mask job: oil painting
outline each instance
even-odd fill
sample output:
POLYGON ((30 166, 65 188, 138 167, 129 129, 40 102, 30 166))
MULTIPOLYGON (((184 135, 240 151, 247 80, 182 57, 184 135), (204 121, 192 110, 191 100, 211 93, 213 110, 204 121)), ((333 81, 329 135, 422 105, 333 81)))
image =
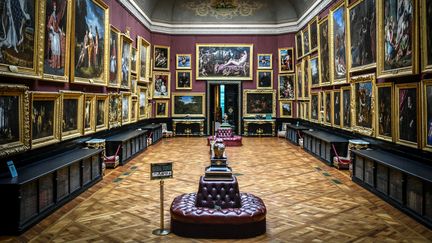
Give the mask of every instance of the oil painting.
POLYGON ((310 70, 310 76, 312 87, 314 87, 319 86, 320 82, 319 78, 319 64, 318 57, 312 57, 309 62, 310 70))
POLYGON ((303 52, 302 35, 302 31, 300 31, 295 35, 296 51, 296 55, 297 59, 299 59, 303 56, 303 52))
POLYGON ((324 124, 331 125, 332 125, 332 91, 327 91, 323 93, 325 94, 324 102, 324 108, 325 106, 324 113, 324 124))
POLYGON ((303 74, 303 63, 304 62, 300 61, 296 64, 296 72, 297 90, 297 99, 302 99, 303 97, 301 96, 303 96, 301 87, 302 87, 304 75, 303 74))
POLYGON ((108 113, 108 98, 110 97, 104 94, 99 94, 96 96, 95 115, 95 121, 96 131, 100 131, 106 129, 108 126, 108 118, 109 120, 108 113))
POLYGON ((418 137, 418 91, 417 84, 396 84, 396 110, 397 138, 397 142, 413 147, 417 147, 418 137))
POLYGON ((191 69, 191 54, 176 54, 176 59, 177 69, 191 69))
POLYGON ((310 85, 311 79, 310 75, 309 56, 303 59, 303 71, 304 75, 303 84, 304 91, 303 92, 303 98, 305 99, 309 99, 310 85))
POLYGON ((131 63, 130 65, 131 73, 136 74, 137 70, 137 49, 134 47, 132 47, 131 52, 131 63))
POLYGON ((117 127, 121 125, 122 115, 121 111, 122 105, 121 101, 122 103, 121 95, 117 93, 111 93, 109 96, 109 127, 112 128, 117 127))
POLYGON ((345 38, 346 34, 345 29, 346 25, 345 20, 346 9, 343 3, 335 7, 331 12, 331 36, 330 46, 331 50, 331 66, 330 64, 331 72, 331 79, 332 83, 342 83, 346 82, 346 74, 347 70, 346 61, 346 47, 345 38))
POLYGON ((169 101, 167 100, 157 100, 155 104, 156 106, 156 112, 155 117, 158 118, 167 118, 168 116, 168 109, 169 101))
POLYGON ((421 20, 420 24, 421 30, 420 30, 422 34, 420 35, 422 39, 421 38, 422 50, 421 54, 422 60, 422 72, 432 72, 432 2, 429 0, 421 0, 421 20))
POLYGON ((31 119, 30 123, 31 127, 31 147, 34 148, 54 143, 59 141, 59 134, 60 94, 54 93, 33 92, 31 95, 32 99, 31 104, 31 119))
POLYGON ((423 121, 422 119, 423 125, 423 148, 428 150, 431 151, 432 149, 432 80, 424 80, 423 83, 423 93, 424 97, 423 108, 423 121))
POLYGON ((90 133, 94 131, 94 121, 95 111, 94 106, 95 96, 90 94, 86 94, 85 96, 84 103, 84 124, 83 122, 84 133, 86 134, 90 133))
POLYGON ((80 92, 62 91, 62 116, 61 131, 62 139, 68 139, 74 137, 80 136, 82 132, 83 116, 83 94, 80 92))
POLYGON ((314 121, 318 121, 319 119, 319 93, 311 93, 311 104, 310 119, 314 121))
POLYGON ((193 117, 201 117, 205 116, 205 95, 202 93, 173 93, 172 104, 172 117, 182 117, 186 116, 193 117))
POLYGON ((120 74, 120 86, 121 88, 130 89, 131 83, 130 85, 131 75, 131 65, 132 43, 132 39, 130 39, 127 35, 123 34, 121 36, 121 49, 120 56, 121 58, 119 76, 120 74))
POLYGON ((319 43, 319 47, 318 51, 319 55, 319 64, 320 84, 326 85, 324 84, 330 84, 330 72, 329 65, 330 61, 329 52, 329 30, 328 19, 327 17, 320 21, 319 26, 319 37, 318 39, 319 43))
POLYGON ((169 71, 170 51, 170 47, 166 46, 163 46, 155 45, 154 48, 153 58, 154 62, 154 69, 157 70, 164 70, 169 71))
POLYGON ((142 86, 138 86, 138 109, 139 119, 143 119, 146 118, 147 97, 147 88, 142 86))
POLYGON ((189 70, 185 71, 181 70, 177 70, 176 73, 176 89, 183 89, 188 90, 192 89, 192 71, 189 70))
POLYGON ((340 109, 341 107, 341 94, 340 90, 337 90, 333 91, 333 126, 338 127, 340 127, 341 123, 340 109))
POLYGON ((293 53, 294 55, 293 48, 279 48, 278 50, 279 56, 278 54, 279 60, 279 73, 289 73, 294 72, 293 53))
POLYGON ((367 75, 351 77, 353 95, 352 93, 353 103, 353 130, 359 133, 370 136, 374 136, 374 128, 375 102, 374 98, 375 80, 375 75, 373 74, 367 75))
POLYGON ((119 30, 113 26, 111 26, 110 33, 110 49, 109 70, 109 75, 108 86, 113 87, 119 87, 119 79, 118 70, 119 66, 118 55, 120 53, 119 49, 120 45, 120 37, 119 30))
POLYGON ((310 37, 310 47, 311 51, 315 51, 318 47, 318 17, 316 17, 309 23, 310 37))
POLYGON ((271 114, 272 118, 276 116, 276 112, 275 105, 276 107, 275 90, 243 90, 243 113, 244 117, 254 117, 257 115, 264 115, 271 114))
POLYGON ((308 26, 303 30, 302 34, 303 40, 302 39, 303 45, 303 55, 307 55, 310 51, 310 47, 309 34, 309 29, 308 27, 310 26, 308 26))
POLYGON ((280 117, 283 118, 291 118, 292 116, 293 109, 292 105, 292 101, 280 101, 279 108, 280 106, 280 117))
POLYGON ((257 69, 272 69, 272 54, 257 54, 257 69))
POLYGON ((148 82, 150 78, 150 57, 151 59, 150 50, 150 44, 147 40, 140 36, 138 36, 138 48, 139 58, 137 62, 139 63, 137 72, 139 76, 138 79, 139 82, 148 82))
POLYGON ((351 129, 351 90, 350 86, 346 87, 341 88, 342 96, 342 107, 341 111, 342 123, 342 128, 347 129, 347 130, 351 129))
POLYGON ((295 75, 291 74, 280 74, 278 78, 278 94, 279 100, 294 100, 295 98, 295 75))
POLYGON ((153 83, 154 81, 153 88, 153 97, 151 98, 170 98, 170 73, 168 72, 154 72, 153 75, 153 83))
POLYGON ((377 103, 377 114, 376 118, 377 122, 376 123, 377 130, 376 137, 392 141, 392 135, 393 137, 392 129, 393 115, 392 117, 393 105, 393 83, 382 83, 377 85, 377 89, 376 93, 377 93, 376 99, 377 103))
POLYGON ((273 71, 271 70, 259 70, 261 71, 257 71, 257 89, 272 89, 273 87, 273 71))
POLYGON ((121 117, 122 125, 125 124, 130 123, 131 119, 131 111, 130 113, 131 105, 131 96, 129 92, 121 92, 121 101, 122 99, 121 106, 121 117))

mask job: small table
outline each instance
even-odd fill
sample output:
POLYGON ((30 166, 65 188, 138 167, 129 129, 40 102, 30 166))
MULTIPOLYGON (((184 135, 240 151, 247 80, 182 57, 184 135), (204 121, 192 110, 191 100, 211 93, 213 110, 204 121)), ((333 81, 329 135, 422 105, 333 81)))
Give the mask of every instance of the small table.
POLYGON ((204 119, 173 119, 173 132, 174 136, 203 136, 204 134, 204 119))
POLYGON ((243 122, 244 132, 244 136, 275 136, 275 132, 276 120, 274 119, 244 119, 243 122))

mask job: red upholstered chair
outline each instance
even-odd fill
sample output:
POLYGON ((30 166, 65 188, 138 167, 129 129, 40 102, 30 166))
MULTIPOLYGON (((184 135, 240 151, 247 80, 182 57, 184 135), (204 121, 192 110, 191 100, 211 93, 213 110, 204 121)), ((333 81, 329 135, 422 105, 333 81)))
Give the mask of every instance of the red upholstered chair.
POLYGON ((216 133, 216 136, 212 136, 208 137, 208 145, 212 144, 211 143, 215 138, 219 138, 223 139, 225 146, 242 146, 242 137, 240 136, 234 135, 232 129, 230 128, 219 128, 216 133))

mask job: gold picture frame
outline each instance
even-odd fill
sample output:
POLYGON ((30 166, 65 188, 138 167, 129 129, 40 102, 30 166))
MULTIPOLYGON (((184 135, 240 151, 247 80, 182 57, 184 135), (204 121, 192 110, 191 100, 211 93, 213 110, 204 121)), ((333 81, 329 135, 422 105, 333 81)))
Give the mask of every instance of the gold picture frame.
POLYGON ((300 31, 295 34, 295 38, 296 54, 296 58, 297 60, 302 58, 303 56, 303 46, 302 41, 303 43, 302 31, 300 31))
POLYGON ((259 89, 273 89, 273 70, 257 70, 256 73, 256 88, 259 89), (265 74, 266 75, 261 75, 261 74, 265 74), (269 74, 271 75, 268 75, 269 74), (264 77, 265 76, 267 77, 264 77), (268 77, 270 78, 267 78, 268 77))
POLYGON ((61 136, 61 140, 65 140, 77 137, 83 135, 83 115, 84 95, 82 92, 70 91, 62 90, 64 91, 60 91, 61 95, 61 110, 60 108, 61 116, 61 122, 60 126, 61 136), (71 103, 66 103, 67 100, 75 100, 77 104, 71 103), (76 111, 76 116, 73 115, 75 109, 76 111), (76 118, 76 121, 73 120, 76 118))
MULTIPOLYGON (((404 145, 411 147, 418 148, 421 137, 420 128, 421 112, 420 108, 421 104, 420 100, 419 83, 406 83, 404 84, 395 84, 395 111, 394 113, 396 118, 395 121, 395 131, 392 133, 395 135, 395 139, 396 143, 404 145), (408 116, 404 115, 409 113, 407 112, 402 112, 404 114, 401 114, 400 107, 401 107, 400 92, 402 90, 407 90, 410 89, 414 89, 415 91, 416 98, 414 99, 416 103, 415 107, 416 111, 415 115, 410 118, 416 118, 416 121, 406 122, 408 116), (416 141, 409 141, 411 140, 401 138, 401 130, 406 131, 410 130, 404 126, 400 128, 401 124, 399 123, 402 121, 409 126, 411 124, 416 126, 415 133, 416 131, 416 135, 414 139, 412 139, 416 141), (401 115, 405 117, 401 119, 401 115)), ((415 131, 409 131, 406 135, 410 136, 415 131)), ((409 108, 408 96, 407 99, 407 105, 409 108)), ((413 107, 411 104, 411 108, 413 107)))
POLYGON ((130 60, 131 64, 130 66, 131 74, 137 76, 137 64, 138 66, 137 57, 137 48, 134 46, 132 46, 131 51, 131 56, 130 60))
POLYGON ((168 118, 169 100, 156 100, 155 105, 155 118, 168 118), (163 113, 159 112, 163 109, 163 113))
POLYGON ((319 123, 321 114, 320 101, 320 92, 311 92, 311 98, 310 103, 311 101, 310 108, 310 112, 309 110, 310 117, 310 121, 312 122, 319 123), (316 110, 314 110, 315 102, 316 104, 316 110))
POLYGON ((431 14, 426 11, 430 11, 432 7, 430 1, 426 0, 420 0, 420 12, 421 10, 420 17, 421 37, 421 54, 420 54, 422 58, 421 62, 422 64, 422 72, 432 72, 432 56, 431 58, 430 54, 432 51, 432 45, 428 47, 428 37, 431 38, 432 31, 430 31, 431 25, 431 24, 427 22, 427 18, 432 18, 431 14))
POLYGON ((108 129, 109 119, 109 95, 105 94, 97 94, 96 96, 95 109, 95 129, 96 131, 100 131, 108 129))
POLYGON ((309 31, 309 43, 310 43, 309 47, 310 51, 309 53, 313 53, 313 52, 317 51, 318 47, 318 26, 319 16, 316 16, 312 18, 308 25, 309 31), (311 33, 314 31, 315 33, 315 42, 313 38, 314 33, 311 33), (314 43, 315 45, 315 46, 313 45, 314 43))
POLYGON ((192 90, 193 79, 192 78, 192 70, 176 70, 176 89, 181 90, 192 90), (183 74, 187 74, 185 78, 179 76, 183 74))
POLYGON ((170 98, 170 94, 171 84, 170 86, 171 81, 171 77, 170 72, 153 72, 152 91, 152 99, 168 99, 170 98))
POLYGON ((340 128, 341 126, 342 121, 341 116, 341 106, 342 94, 340 89, 335 89, 337 90, 333 90, 332 101, 332 126, 335 127, 340 128))
POLYGON ((340 107, 341 113, 341 128, 345 130, 350 131, 352 130, 352 113, 351 109, 352 105, 352 92, 351 85, 347 85, 349 86, 344 86, 340 88, 341 94, 341 109, 340 107))
POLYGON ((279 62, 278 63, 279 73, 292 73, 295 71, 294 62, 293 55, 294 57, 294 52, 293 47, 287 47, 285 48, 278 48, 278 58, 279 62))
POLYGON ((131 97, 131 93, 129 92, 120 92, 121 96, 121 123, 122 127, 123 125, 131 123, 131 110, 132 106, 131 97))
POLYGON ((153 45, 153 65, 154 65, 153 69, 156 70, 165 71, 169 71, 170 69, 170 46, 157 45, 153 45))
POLYGON ((60 108, 61 106, 61 93, 45 92, 31 92, 31 108, 30 106, 31 114, 30 128, 31 134, 31 148, 33 149, 55 143, 59 142, 61 137, 60 130, 60 121, 62 121, 62 117, 60 108), (48 107, 49 103, 52 103, 52 107, 48 107), (42 132, 47 133, 47 134, 41 136, 42 132))
POLYGON ((375 134, 376 138, 382 139, 388 141, 393 142, 394 134, 394 126, 395 118, 394 113, 395 107, 394 97, 395 99, 394 90, 394 86, 393 82, 386 82, 384 83, 377 83, 375 91, 376 107, 375 124, 376 132, 375 134), (390 134, 386 135, 384 131, 386 129, 380 124, 380 120, 381 121, 390 119, 390 126, 389 130, 390 134), (383 100, 381 96, 379 91, 383 89, 389 89, 390 94, 383 95, 384 99, 383 100), (390 109, 386 111, 384 109, 390 109), (390 113, 388 114, 382 114, 384 113, 390 113))
POLYGON ((119 77, 118 79, 120 84, 120 88, 125 89, 131 89, 131 77, 132 73, 131 68, 132 46, 133 40, 129 37, 128 33, 122 33, 121 36, 120 40, 119 59, 119 63, 120 65, 118 66, 119 70, 118 73, 119 77), (125 51, 125 47, 127 48, 126 44, 127 45, 130 45, 126 53, 125 51), (127 65, 126 70, 124 70, 124 65, 127 65), (125 60, 126 64, 122 62, 125 60))
POLYGON ((333 126, 333 90, 327 90, 323 92, 324 96, 323 103, 324 101, 324 103, 323 124, 329 126, 333 126), (327 119, 327 115, 328 117, 330 119, 327 119), (327 110, 330 109, 330 111, 327 110))
POLYGON ((30 149, 30 118, 29 109, 30 105, 28 87, 23 85, 9 84, 0 84, 0 117, 2 125, 0 129, 0 158, 9 156, 13 154, 25 151, 30 149))
POLYGON ((273 54, 271 53, 266 54, 262 53, 258 53, 257 56, 257 69, 271 69, 273 68, 272 64, 273 60, 273 54))
POLYGON ((303 90, 302 90, 304 79, 304 72, 303 68, 304 64, 303 60, 299 61, 298 61, 296 65, 296 96, 297 100, 299 100, 303 99, 303 90))
POLYGON ((191 69, 192 67, 192 55, 190 54, 176 54, 176 69, 191 69))
POLYGON ((112 25, 110 27, 110 31, 109 46, 110 44, 109 56, 110 64, 109 62, 108 80, 107 85, 108 87, 119 88, 120 86, 119 74, 120 66, 120 51, 121 45, 120 30, 112 25), (114 42, 113 38, 115 38, 115 43, 112 42, 114 42), (112 49, 115 48, 115 50, 112 49))
POLYGON ((329 57, 330 63, 329 61, 330 71, 330 76, 331 84, 340 84, 347 83, 348 71, 346 63, 347 58, 346 51, 347 53, 346 42, 346 7, 345 2, 346 1, 342 0, 330 9, 329 18, 329 41, 330 53, 329 57), (342 57, 344 60, 340 62, 336 63, 336 57, 335 53, 337 52, 335 48, 336 40, 338 40, 338 37, 335 37, 336 33, 335 32, 335 27, 339 27, 342 23, 335 24, 334 18, 338 18, 341 21, 343 21, 343 38, 339 38, 339 41, 341 40, 344 42, 343 45, 339 45, 343 48, 343 53, 338 59, 342 57), (343 8, 343 16, 340 16, 339 10, 343 8))
POLYGON ((66 11, 60 16, 57 11, 54 19, 53 17, 53 13, 45 12, 53 8, 47 6, 55 1, 49 0, 43 0, 40 6, 41 6, 40 14, 45 17, 41 19, 39 26, 41 35, 40 40, 42 43, 43 48, 38 51, 40 60, 38 63, 38 69, 43 80, 46 80, 60 82, 69 82, 70 62, 70 49, 71 47, 70 42, 71 33, 72 1, 63 1, 65 6, 58 6, 60 2, 57 3, 56 8, 61 9, 65 7, 66 11), (46 60, 46 58, 51 48, 51 60, 46 60), (52 42, 56 43, 58 47, 53 47, 52 42), (64 32, 63 26, 67 30, 64 32), (61 46, 63 42, 64 44, 63 48, 61 46), (50 40, 50 36, 53 38, 50 40), (63 37, 65 41, 62 41, 63 37), (63 49, 64 53, 61 53, 63 49), (54 55, 53 53, 59 53, 54 55))
MULTIPOLYGON (((377 15, 378 24, 377 41, 377 74, 378 78, 397 77, 406 75, 417 74, 419 69, 418 58, 419 53, 418 36, 418 30, 419 26, 418 17, 419 10, 418 9, 418 0, 412 0, 412 26, 407 25, 407 28, 413 29, 410 38, 412 44, 411 55, 411 65, 395 68, 387 68, 385 63, 387 59, 386 52, 387 45, 385 44, 386 38, 385 28, 384 3, 385 0, 382 1, 376 1, 377 5, 378 14, 377 15)), ((398 19, 394 19, 395 23, 398 23, 398 19)), ((406 56, 406 53, 401 55, 406 56)), ((392 45, 396 45, 393 42, 392 45)), ((396 39, 400 38, 394 37, 396 39)))
POLYGON ((303 74, 302 86, 303 92, 302 90, 303 96, 303 100, 304 100, 308 101, 310 97, 311 85, 311 74, 310 69, 311 71, 310 64, 310 56, 309 56, 302 58, 303 74))
POLYGON ((319 70, 319 74, 320 86, 324 86, 331 85, 330 64, 329 66, 330 60, 330 34, 329 30, 330 26, 329 24, 328 15, 318 22, 318 50, 319 70))
POLYGON ((264 115, 271 114, 273 118, 276 117, 276 90, 259 90, 243 89, 243 117, 254 117, 257 115, 264 115), (269 102, 267 101, 271 101, 271 108, 264 102, 269 102), (262 107, 257 107, 258 104, 262 107))
POLYGON ((318 55, 309 58, 309 73, 310 87, 313 88, 319 87, 321 84, 321 80, 320 69, 319 64, 320 66, 319 57, 318 55), (318 82, 314 84, 313 82, 316 78, 318 82), (316 74, 315 72, 316 70, 316 74), (315 67, 317 68, 314 68, 315 67))
POLYGON ((307 54, 311 53, 310 46, 310 40, 309 29, 309 25, 306 25, 302 31, 302 40, 303 48, 302 46, 303 53, 303 57, 309 55, 307 54))
POLYGON ((193 117, 205 117, 205 93, 189 92, 173 92, 172 97, 171 113, 172 117, 186 117, 184 116, 193 117), (198 101, 194 101, 192 97, 199 97, 198 101), (195 110, 196 106, 198 108, 195 110))
POLYGON ((279 74, 278 77, 278 100, 295 100, 298 95, 297 93, 296 95, 296 87, 297 87, 295 74, 279 74))
POLYGON ((138 75, 138 82, 150 82, 151 74, 150 75, 151 69, 151 45, 149 41, 148 41, 144 38, 140 36, 137 37, 138 47, 137 73, 138 75))
POLYGON ((121 126, 122 114, 122 103, 121 94, 117 93, 110 93, 109 96, 109 103, 108 107, 109 111, 108 113, 109 119, 108 121, 109 129, 115 128, 121 126))
POLYGON ((138 120, 138 115, 139 117, 138 110, 138 100, 136 95, 132 95, 131 98, 130 116, 130 122, 133 123, 137 122, 138 120))
POLYGON ((422 118, 421 122, 422 126, 422 148, 423 150, 432 151, 432 79, 422 80, 422 88, 421 92, 422 96, 422 118))
POLYGON ((282 118, 292 118, 293 116, 293 101, 279 101, 279 117, 282 118), (290 114, 283 114, 287 112, 290 114), (289 107, 289 111, 288 109, 287 107, 289 107))
MULTIPOLYGON (((110 56, 109 51, 110 28, 109 19, 109 10, 108 5, 101 0, 90 0, 95 6, 99 7, 103 14, 104 19, 103 20, 104 38, 103 53, 101 53, 102 57, 101 67, 103 68, 99 76, 95 77, 86 77, 78 76, 76 68, 79 63, 80 65, 80 54, 86 54, 84 49, 82 47, 80 53, 77 49, 79 45, 84 45, 83 43, 79 44, 75 42, 76 38, 76 27, 83 28, 78 22, 78 20, 82 21, 86 21, 87 16, 76 16, 77 12, 77 1, 73 1, 72 16, 73 21, 71 21, 71 49, 70 54, 71 58, 70 67, 70 81, 73 83, 87 84, 92 85, 103 86, 107 86, 109 73, 108 66, 108 60, 110 56), (76 56, 78 56, 78 63, 75 60, 76 56)), ((92 16, 93 19, 100 19, 95 16, 92 16)))
POLYGON ((148 118, 146 110, 148 109, 148 88, 143 86, 138 86, 138 116, 139 120, 142 120, 148 118))
POLYGON ((93 133, 96 131, 95 121, 96 109, 95 111, 96 103, 96 95, 94 94, 84 94, 84 98, 83 113, 82 118, 83 116, 83 134, 85 135, 93 133))
POLYGON ((351 91, 352 91, 351 96, 352 102, 351 100, 352 131, 361 134, 368 136, 375 136, 375 94, 376 90, 375 85, 375 74, 366 74, 363 75, 351 77, 350 81, 352 86, 351 91))

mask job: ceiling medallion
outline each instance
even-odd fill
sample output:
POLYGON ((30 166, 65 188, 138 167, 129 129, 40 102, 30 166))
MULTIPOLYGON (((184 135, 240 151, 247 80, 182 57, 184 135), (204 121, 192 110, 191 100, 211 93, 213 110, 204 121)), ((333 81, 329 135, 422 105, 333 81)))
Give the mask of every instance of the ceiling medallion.
POLYGON ((195 15, 203 17, 210 16, 215 17, 219 19, 231 19, 235 16, 253 16, 254 12, 260 9, 266 5, 257 1, 249 0, 212 0, 204 2, 199 0, 191 0, 184 3, 184 7, 191 10, 195 12, 195 15))

